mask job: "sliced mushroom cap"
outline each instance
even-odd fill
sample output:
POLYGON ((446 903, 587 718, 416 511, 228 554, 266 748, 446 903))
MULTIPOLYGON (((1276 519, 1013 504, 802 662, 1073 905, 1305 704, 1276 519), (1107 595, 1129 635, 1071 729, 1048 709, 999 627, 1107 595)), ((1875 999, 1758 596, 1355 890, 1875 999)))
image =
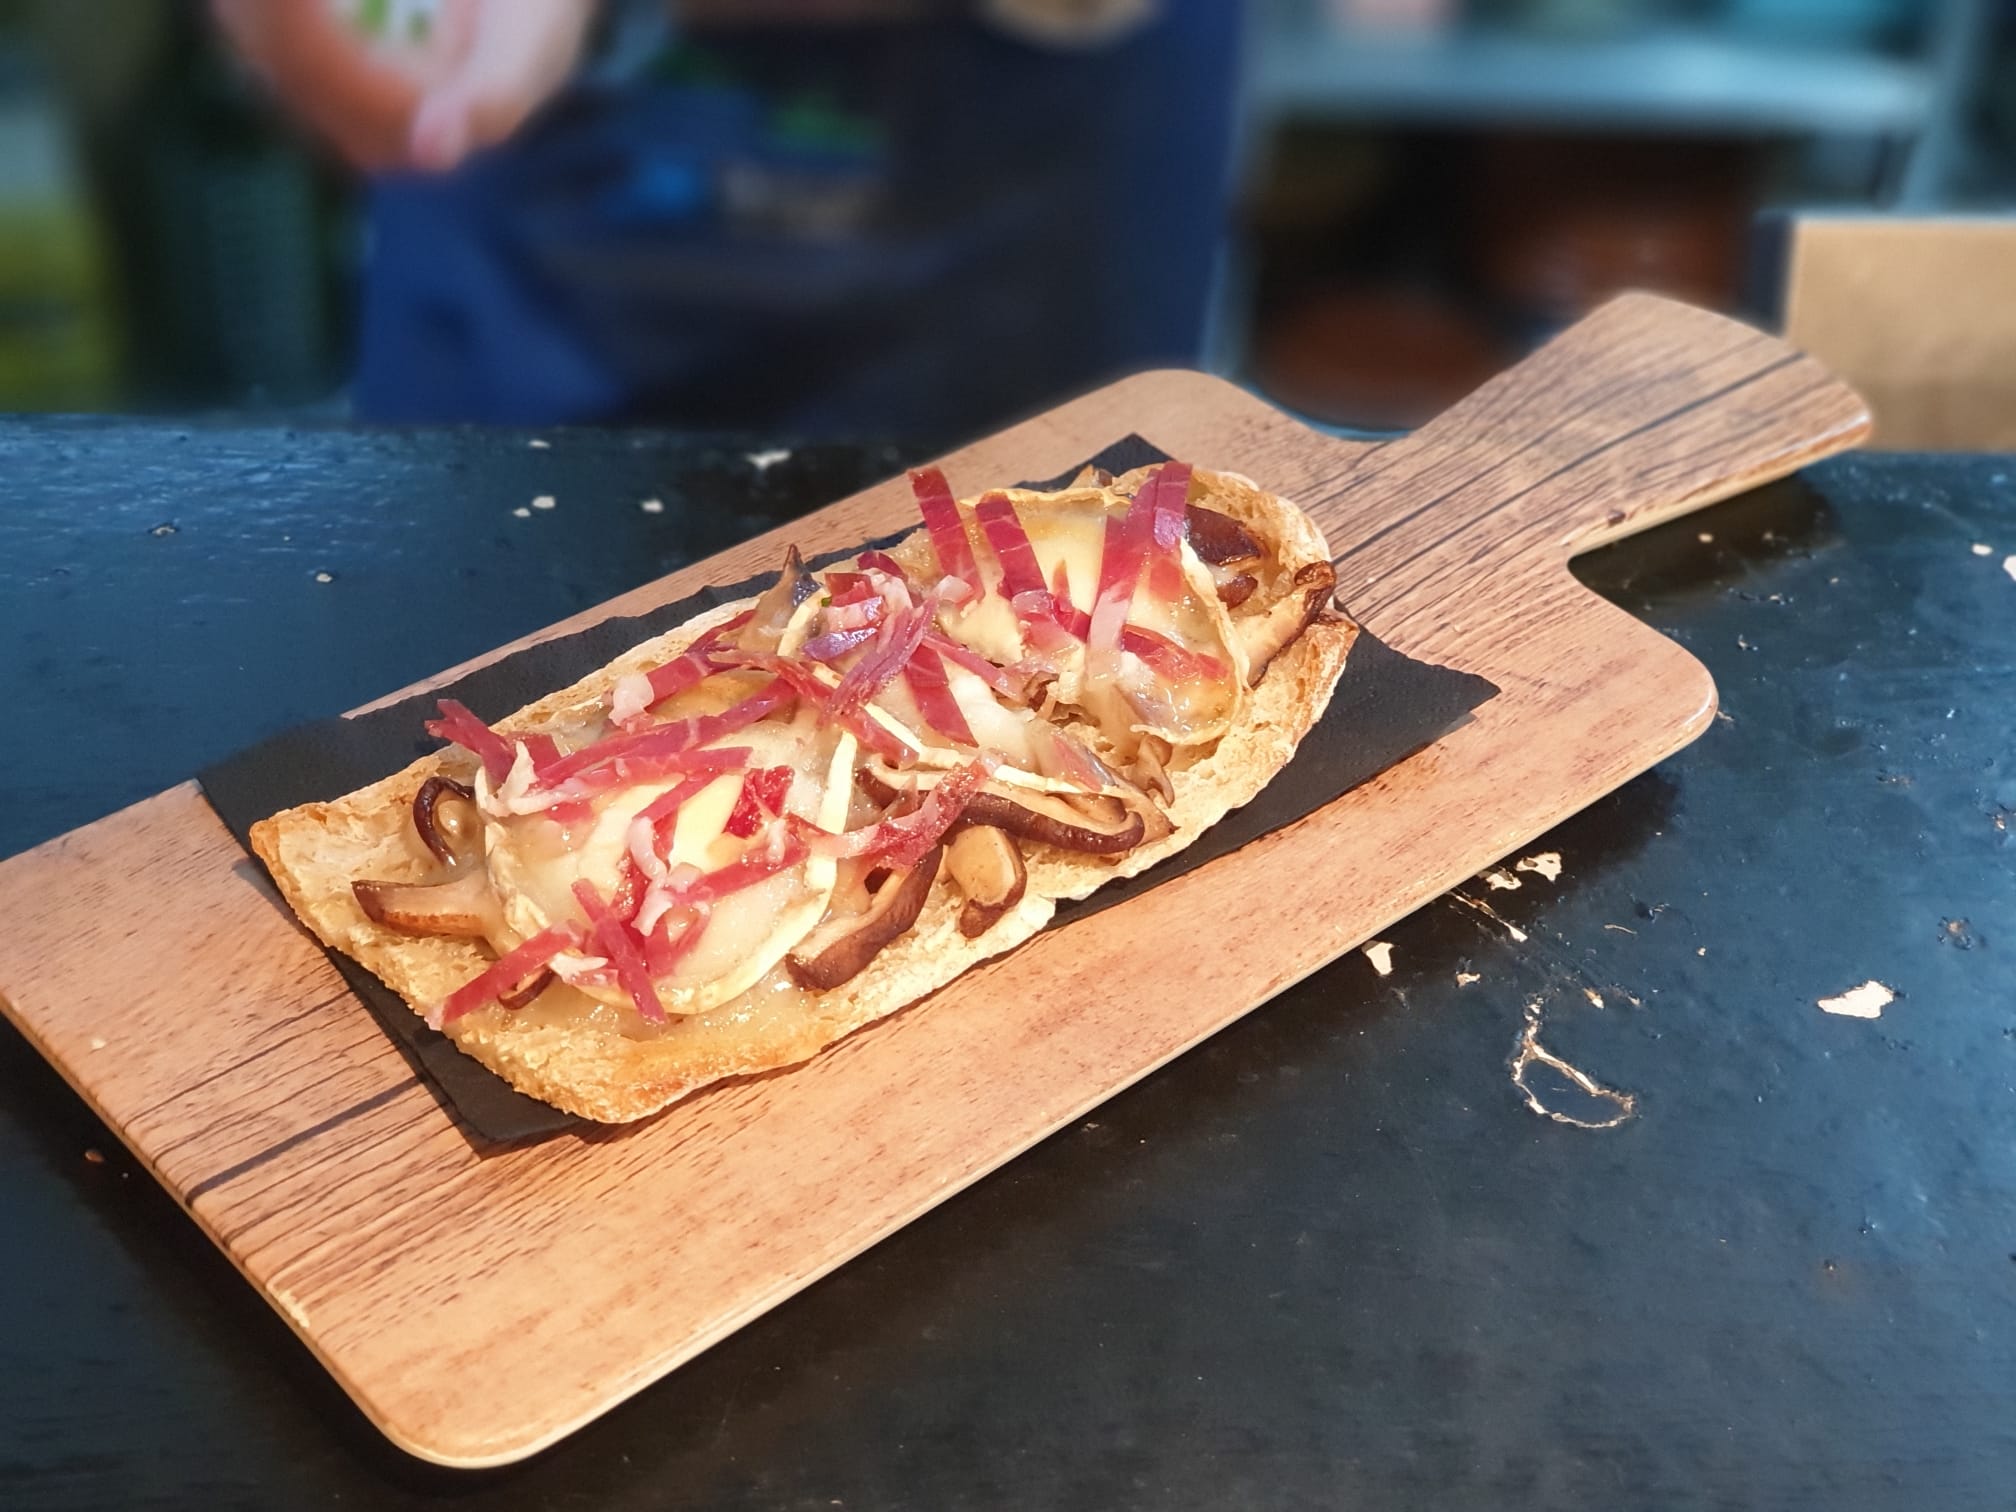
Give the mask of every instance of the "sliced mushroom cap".
POLYGON ((1263 546, 1242 524, 1223 513, 1190 503, 1186 508, 1186 527, 1191 548, 1202 561, 1215 565, 1261 561, 1264 554, 1263 546))
POLYGON ((1004 831, 994 826, 973 824, 956 831, 946 847, 946 863, 952 877, 967 897, 958 922, 962 936, 977 938, 1020 902, 1026 889, 1027 873, 1017 846, 1004 831))
POLYGON ((942 845, 927 853, 912 869, 890 872, 877 890, 866 913, 828 921, 810 933, 786 959, 786 971, 797 986, 821 992, 839 986, 861 972, 885 946, 909 929, 920 913, 938 873, 944 853, 942 845))
MULTIPOLYGON (((1096 794, 1063 796, 1010 785, 992 779, 981 786, 969 800, 954 828, 987 824, 1019 837, 1084 854, 1117 855, 1136 847, 1150 831, 1144 817, 1115 796, 1096 794)), ((927 790, 945 775, 923 769, 898 776, 872 762, 857 771, 857 780, 874 801, 885 803, 905 792, 927 790)))
POLYGON ((744 650, 774 652, 796 609, 820 587, 818 580, 807 570, 797 547, 789 546, 779 577, 757 600, 748 623, 738 634, 737 641, 744 650))
POLYGON ((1336 588, 1335 568, 1328 561, 1307 563, 1296 571, 1285 594, 1264 614, 1233 620, 1248 657, 1248 686, 1257 685, 1272 659, 1295 640, 1325 608, 1336 588))
POLYGON ((406 883, 363 880, 352 883, 353 893, 365 914, 376 923, 408 934, 482 937, 493 933, 499 922, 499 905, 487 873, 480 868, 455 872, 447 880, 430 883, 406 883))
POLYGON ((1251 574, 1242 573, 1231 577, 1217 584, 1217 596, 1228 609, 1237 608, 1248 600, 1258 586, 1257 579, 1251 574))
POLYGON ((1159 737, 1150 735, 1143 738, 1133 769, 1133 774, 1142 789, 1158 796, 1165 805, 1174 802, 1174 788, 1166 766, 1172 755, 1172 745, 1159 737))
POLYGON ((412 805, 413 825, 424 846, 445 866, 459 870, 481 861, 483 853, 482 819, 470 788, 445 777, 435 776, 426 780, 416 794, 412 805))

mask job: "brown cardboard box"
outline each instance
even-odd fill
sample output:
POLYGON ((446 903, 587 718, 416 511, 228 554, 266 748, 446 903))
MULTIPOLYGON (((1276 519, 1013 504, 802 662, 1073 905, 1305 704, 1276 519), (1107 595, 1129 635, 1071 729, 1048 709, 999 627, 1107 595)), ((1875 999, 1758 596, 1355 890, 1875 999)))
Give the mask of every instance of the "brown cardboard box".
POLYGON ((1822 360, 1865 395, 1875 415, 1874 445, 1891 449, 2016 450, 2016 217, 1904 219, 1872 216, 1801 216, 1786 227, 1783 324, 1788 340, 1822 360))

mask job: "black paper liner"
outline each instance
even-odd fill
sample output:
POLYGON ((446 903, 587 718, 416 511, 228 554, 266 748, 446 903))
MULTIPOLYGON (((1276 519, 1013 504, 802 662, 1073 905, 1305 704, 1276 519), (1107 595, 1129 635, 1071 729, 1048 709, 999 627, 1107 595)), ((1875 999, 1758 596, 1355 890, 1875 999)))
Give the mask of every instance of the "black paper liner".
MULTIPOLYGON (((440 697, 455 697, 490 723, 594 671, 641 642, 722 604, 749 596, 772 580, 766 574, 736 584, 713 586, 639 616, 619 617, 513 653, 450 683, 356 718, 332 718, 294 727, 204 769, 198 777, 208 801, 243 847, 255 822, 301 803, 331 800, 373 783, 439 747, 421 728, 440 697)), ((1362 631, 1328 708, 1284 769, 1253 802, 1227 816, 1188 847, 1135 878, 1109 884, 1085 900, 1060 905, 1052 929, 1127 900, 1309 814, 1437 739, 1499 690, 1483 677, 1411 660, 1362 631)), ((430 1088, 476 1140, 502 1145, 547 1135, 587 1122, 517 1091, 433 1030, 375 975, 338 951, 326 952, 353 990, 402 1048, 430 1088)), ((1062 487, 1086 465, 1117 473, 1169 459, 1167 454, 1132 434, 1056 478, 1023 485, 1047 490, 1062 487)), ((900 539, 906 531, 812 559, 815 568, 900 539)))

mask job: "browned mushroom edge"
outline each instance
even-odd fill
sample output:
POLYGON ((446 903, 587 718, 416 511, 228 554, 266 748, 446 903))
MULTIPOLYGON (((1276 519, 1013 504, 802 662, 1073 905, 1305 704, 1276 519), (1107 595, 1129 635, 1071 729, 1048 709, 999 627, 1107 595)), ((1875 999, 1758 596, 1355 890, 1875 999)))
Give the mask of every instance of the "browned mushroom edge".
MULTIPOLYGON (((990 780, 972 795, 952 828, 987 824, 1022 838, 1083 854, 1116 855, 1135 848, 1148 832, 1143 816, 1114 797, 1103 795, 1074 795, 1072 799, 1007 786, 990 780)), ((907 783, 898 783, 870 764, 857 771, 857 781, 874 801, 885 804, 906 791, 917 791, 934 785, 944 774, 930 770, 905 773, 907 783)))
POLYGON ((1186 530, 1191 547, 1200 560, 1215 566, 1261 561, 1264 553, 1260 543, 1241 523, 1222 513, 1194 503, 1186 506, 1186 530))
POLYGON ((498 921, 498 904, 487 873, 480 868, 456 872, 444 881, 407 883, 364 880, 352 882, 352 892, 365 915, 375 922, 406 933, 476 938, 488 936, 498 921))
POLYGON ((804 989, 823 991, 839 986, 861 972, 885 946, 911 928, 921 910, 939 871, 945 847, 939 845, 909 870, 891 872, 874 895, 869 909, 860 915, 823 923, 786 958, 786 970, 794 983, 804 989))
POLYGON ((962 935, 970 939, 980 936, 1023 899, 1028 875, 1018 848, 1007 833, 993 825, 966 825, 951 838, 946 849, 946 867, 966 898, 958 923, 962 935))
POLYGON ((1233 620, 1234 628, 1239 634, 1248 656, 1248 686, 1257 685, 1274 657, 1295 641, 1328 605, 1336 587, 1335 569, 1328 560, 1307 563, 1295 572, 1285 593, 1266 613, 1233 620))
POLYGON ((439 862, 454 870, 481 859, 483 850, 481 817, 470 788, 445 776, 430 776, 417 791, 412 803, 413 824, 420 841, 439 862))

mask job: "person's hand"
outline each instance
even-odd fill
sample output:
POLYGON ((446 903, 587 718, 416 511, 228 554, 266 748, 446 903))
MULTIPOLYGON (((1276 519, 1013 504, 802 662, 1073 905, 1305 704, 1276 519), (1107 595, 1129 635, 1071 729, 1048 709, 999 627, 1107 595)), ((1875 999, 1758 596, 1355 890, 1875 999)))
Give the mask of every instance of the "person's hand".
POLYGON ((212 9, 225 33, 296 114, 359 167, 447 170, 475 151, 507 139, 562 86, 579 59, 596 0, 442 0, 426 40, 411 47, 380 45, 357 34, 338 12, 335 0, 212 0, 212 9))

